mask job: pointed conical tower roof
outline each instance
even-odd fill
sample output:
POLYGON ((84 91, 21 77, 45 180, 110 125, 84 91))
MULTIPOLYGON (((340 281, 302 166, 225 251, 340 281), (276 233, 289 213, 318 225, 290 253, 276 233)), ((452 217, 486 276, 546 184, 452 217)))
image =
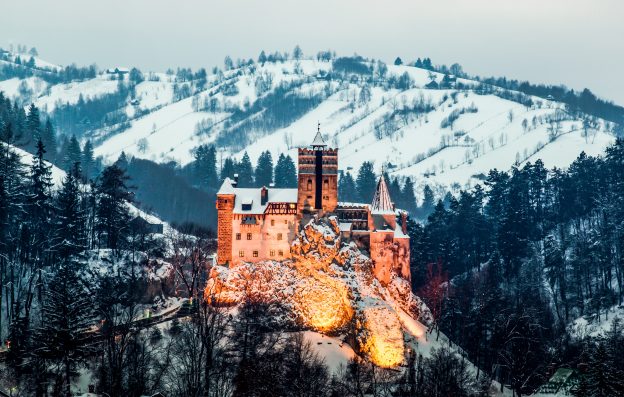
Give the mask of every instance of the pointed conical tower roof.
POLYGON ((394 213, 394 206, 390 196, 389 191, 382 171, 382 174, 379 179, 374 196, 371 207, 371 212, 374 213, 381 214, 394 213))
POLYGON ((320 130, 320 121, 318 124, 317 132, 313 141, 311 145, 313 148, 318 147, 323 147, 327 146, 322 137, 320 130))

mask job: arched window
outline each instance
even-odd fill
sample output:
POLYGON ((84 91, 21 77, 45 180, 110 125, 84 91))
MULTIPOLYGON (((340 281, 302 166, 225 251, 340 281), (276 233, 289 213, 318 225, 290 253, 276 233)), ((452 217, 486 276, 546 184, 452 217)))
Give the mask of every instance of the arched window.
POLYGON ((310 191, 312 190, 312 181, 313 180, 309 179, 307 181, 307 190, 310 191))

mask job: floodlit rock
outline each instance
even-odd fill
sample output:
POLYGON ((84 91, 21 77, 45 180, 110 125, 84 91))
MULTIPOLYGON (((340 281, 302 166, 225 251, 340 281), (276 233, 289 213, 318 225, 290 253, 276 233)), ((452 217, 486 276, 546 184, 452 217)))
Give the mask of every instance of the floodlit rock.
POLYGON ((204 295, 209 303, 225 305, 236 305, 248 299, 278 305, 284 309, 284 316, 279 319, 285 328, 297 327, 325 333, 340 334, 356 323, 357 339, 364 353, 376 364, 383 367, 393 367, 404 362, 403 328, 397 310, 428 323, 430 318, 429 311, 419 298, 412 294, 409 281, 395 274, 386 287, 375 278, 371 259, 360 251, 354 243, 342 244, 337 222, 334 216, 311 221, 303 227, 292 246, 292 259, 281 261, 266 261, 253 264, 246 263, 230 268, 218 266, 212 268, 204 295))

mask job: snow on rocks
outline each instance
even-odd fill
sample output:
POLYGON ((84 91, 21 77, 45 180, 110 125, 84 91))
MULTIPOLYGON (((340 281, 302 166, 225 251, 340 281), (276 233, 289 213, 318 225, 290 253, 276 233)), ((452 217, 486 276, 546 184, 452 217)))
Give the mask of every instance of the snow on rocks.
POLYGON ((217 266, 212 269, 205 292, 205 299, 216 304, 238 305, 246 300, 256 300, 271 304, 275 304, 284 309, 280 320, 284 328, 305 329, 327 334, 339 335, 355 328, 361 351, 379 366, 392 367, 403 363, 405 350, 404 333, 409 331, 403 326, 401 318, 405 316, 430 322, 429 310, 411 291, 407 280, 395 278, 387 288, 382 286, 372 274, 372 262, 354 243, 346 244, 341 242, 337 219, 333 216, 312 220, 305 225, 292 245, 292 260, 278 261, 267 261, 253 264, 245 263, 232 268, 217 266))

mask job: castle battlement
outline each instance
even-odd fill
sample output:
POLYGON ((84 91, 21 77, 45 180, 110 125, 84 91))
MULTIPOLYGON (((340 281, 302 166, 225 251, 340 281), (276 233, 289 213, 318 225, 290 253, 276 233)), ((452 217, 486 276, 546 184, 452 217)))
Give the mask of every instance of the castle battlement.
POLYGON ((243 263, 251 263, 269 260, 283 260, 291 257, 290 247, 303 221, 311 216, 336 215, 339 221, 341 239, 353 241, 361 248, 368 251, 373 262, 375 275, 384 285, 390 282, 393 274, 410 280, 409 255, 409 237, 407 233, 407 212, 396 209, 390 197, 388 188, 382 174, 379 181, 371 204, 338 202, 338 149, 328 148, 322 137, 320 127, 310 147, 298 149, 298 187, 289 189, 266 188, 239 188, 236 180, 226 178, 218 192, 216 206, 218 214, 218 243, 217 260, 219 264, 233 266, 243 263))

